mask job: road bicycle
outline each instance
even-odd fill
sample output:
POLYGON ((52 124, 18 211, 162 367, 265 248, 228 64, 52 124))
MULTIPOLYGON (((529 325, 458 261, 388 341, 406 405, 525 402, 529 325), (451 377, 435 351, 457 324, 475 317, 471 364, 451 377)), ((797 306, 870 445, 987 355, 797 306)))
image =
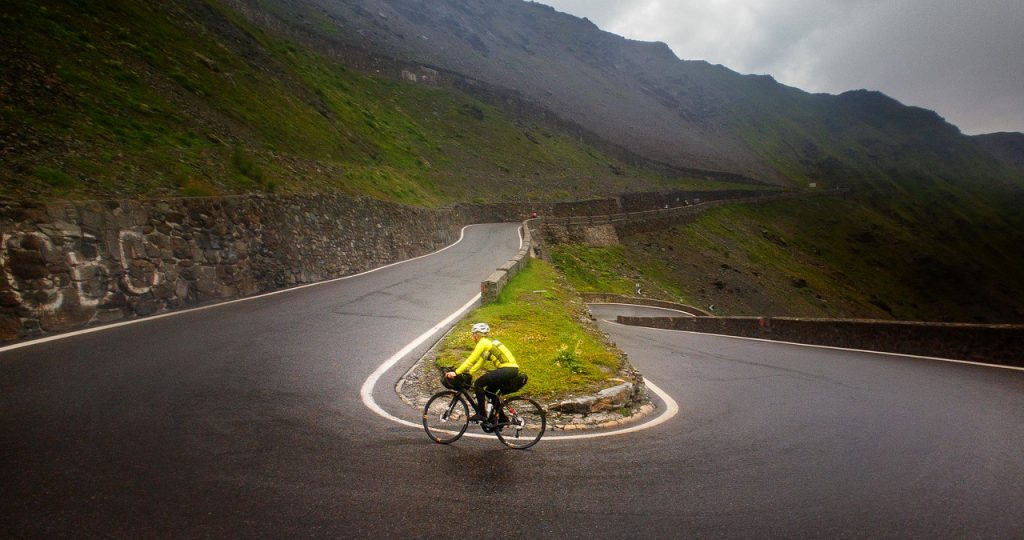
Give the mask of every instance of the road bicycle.
POLYGON ((479 423, 484 432, 495 434, 502 443, 511 448, 524 449, 531 447, 540 440, 546 430, 546 414, 542 406, 532 399, 524 396, 518 396, 502 400, 500 389, 497 393, 486 392, 485 411, 478 411, 475 398, 470 394, 468 382, 461 378, 449 379, 442 373, 442 384, 449 389, 435 393, 428 401, 423 412, 423 426, 430 439, 441 444, 451 444, 463 436, 469 425, 470 409, 486 418, 479 423))

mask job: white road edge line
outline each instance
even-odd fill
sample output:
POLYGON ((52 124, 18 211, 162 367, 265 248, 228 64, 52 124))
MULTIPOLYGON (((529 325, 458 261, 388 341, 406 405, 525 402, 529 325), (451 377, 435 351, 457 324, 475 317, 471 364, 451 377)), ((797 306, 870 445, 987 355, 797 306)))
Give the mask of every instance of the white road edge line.
POLYGON ((696 317, 695 314, 678 309, 658 306, 652 306, 640 304, 631 304, 619 302, 591 302, 587 305, 601 305, 618 306, 641 307, 674 312, 682 313, 691 317, 696 317))
MULTIPOLYGON (((478 293, 467 303, 433 327, 422 334, 382 363, 368 378, 361 387, 360 394, 363 403, 373 412, 386 419, 405 426, 423 429, 422 425, 393 416, 378 405, 373 398, 373 391, 380 378, 396 364, 411 352, 472 307, 482 296, 478 293)), ((680 409, 674 399, 649 380, 645 378, 645 384, 666 404, 665 411, 656 418, 637 425, 611 431, 570 435, 562 435, 544 436, 543 441, 585 439, 627 434, 654 427, 663 423, 675 416, 680 409)), ((474 438, 491 438, 491 435, 467 433, 463 436, 474 438)), ((522 246, 522 235, 520 235, 520 250, 522 246)))
POLYGON ((85 334, 107 330, 123 326, 147 322, 154 320, 221 307, 227 305, 294 291, 302 289, 354 278, 391 267, 413 261, 442 252, 460 243, 464 238, 466 229, 478 224, 472 224, 463 227, 460 231, 459 239, 447 246, 436 251, 375 268, 356 274, 298 286, 233 300, 226 301, 199 307, 173 311, 161 314, 69 332, 0 347, 0 352, 26 347, 85 334))
MULTIPOLYGON (((892 356, 970 365, 993 368, 1024 371, 1024 367, 1020 367, 952 359, 892 352, 878 351, 801 343, 740 336, 734 336, 723 334, 715 334, 683 330, 678 330, 628 325, 621 325, 639 328, 645 328, 652 330, 675 332, 699 335, 711 335, 728 338, 777 344, 782 345, 788 345, 812 348, 828 349, 849 352, 866 353, 885 356, 892 356)), ((605 323, 620 324, 616 321, 604 319, 605 323)))
MULTIPOLYGON (((425 342, 457 318, 461 316, 481 298, 479 293, 467 303, 433 327, 422 334, 393 355, 377 368, 362 385, 360 392, 363 403, 373 412, 386 419, 405 426, 423 429, 422 425, 393 416, 378 405, 373 398, 373 391, 380 378, 413 350, 425 342)), ((602 437, 631 433, 659 425, 670 419, 678 413, 679 408, 674 399, 649 380, 645 378, 645 383, 666 405, 664 412, 657 417, 641 424, 607 432, 546 436, 543 441, 582 439, 602 437)), ((463 436, 478 438, 491 438, 491 435, 467 433, 463 436)))
POLYGON ((394 354, 378 367, 366 380, 360 390, 361 399, 368 408, 380 416, 406 426, 422 428, 422 425, 398 418, 390 414, 379 406, 373 398, 374 387, 380 378, 398 362, 407 356, 412 350, 421 345, 432 336, 471 308, 482 296, 478 293, 471 300, 430 329, 425 332, 394 354))
POLYGON ((551 440, 563 440, 586 439, 620 435, 628 434, 655 427, 673 418, 679 411, 679 407, 675 400, 661 389, 649 379, 645 378, 645 385, 659 397, 665 404, 665 411, 655 418, 640 424, 620 429, 614 431, 545 437, 542 440, 546 441, 551 440))

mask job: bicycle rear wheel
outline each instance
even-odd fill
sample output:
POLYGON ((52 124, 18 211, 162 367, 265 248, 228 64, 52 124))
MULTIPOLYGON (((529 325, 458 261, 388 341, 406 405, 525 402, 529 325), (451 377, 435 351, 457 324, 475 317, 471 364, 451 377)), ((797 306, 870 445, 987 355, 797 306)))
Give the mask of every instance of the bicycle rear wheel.
POLYGON ((546 414, 543 408, 535 401, 526 397, 514 397, 504 402, 502 411, 508 422, 501 424, 496 432, 500 441, 511 448, 520 449, 529 448, 538 442, 546 430, 546 414))
POLYGON ((467 429, 469 416, 467 403, 458 392, 448 390, 436 393, 428 400, 423 413, 423 425, 428 436, 434 441, 441 444, 449 444, 459 439, 467 429))

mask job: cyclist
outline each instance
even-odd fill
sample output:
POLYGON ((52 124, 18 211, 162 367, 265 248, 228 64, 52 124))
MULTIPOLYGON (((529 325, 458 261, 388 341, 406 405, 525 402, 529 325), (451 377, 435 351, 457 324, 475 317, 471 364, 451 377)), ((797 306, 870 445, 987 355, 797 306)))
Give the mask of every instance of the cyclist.
POLYGON ((470 417, 469 421, 485 421, 484 415, 485 391, 495 392, 518 375, 519 368, 514 357, 509 349, 498 340, 489 338, 490 327, 487 323, 480 322, 473 325, 471 329, 471 334, 476 346, 467 359, 455 370, 447 373, 447 377, 451 379, 467 371, 472 375, 487 362, 493 365, 495 369, 489 371, 477 379, 474 385, 477 403, 477 412, 470 417))

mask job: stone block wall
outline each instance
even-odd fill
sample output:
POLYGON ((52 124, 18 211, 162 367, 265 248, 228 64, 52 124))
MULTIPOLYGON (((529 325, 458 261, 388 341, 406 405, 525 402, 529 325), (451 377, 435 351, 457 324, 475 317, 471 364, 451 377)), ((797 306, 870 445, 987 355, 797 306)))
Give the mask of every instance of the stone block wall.
POLYGON ((522 221, 534 210, 530 205, 464 205, 443 209, 423 209, 337 194, 189 198, 155 201, 111 201, 40 204, 0 203, 0 340, 23 338, 236 298, 355 273, 433 251, 455 241, 462 226, 477 222, 522 221))
POLYGON ((532 230, 536 228, 539 218, 524 221, 522 230, 523 238, 523 245, 517 254, 511 259, 499 267, 485 280, 481 284, 481 302, 485 304, 496 301, 501 292, 508 282, 525 267, 530 257, 535 256, 533 239, 534 235, 532 230))
POLYGON ((664 208, 656 206, 661 200, 674 201, 677 197, 673 193, 690 193, 686 192, 674 192, 667 194, 642 194, 624 195, 619 199, 587 201, 585 206, 574 207, 575 214, 567 215, 553 214, 544 218, 539 235, 546 244, 553 245, 561 243, 579 243, 598 246, 613 245, 620 238, 638 233, 659 230, 694 222, 707 209, 730 203, 756 204, 790 198, 797 198, 822 195, 814 193, 722 191, 724 192, 701 192, 706 197, 723 197, 715 200, 703 199, 700 203, 664 208), (596 213, 609 209, 609 200, 624 207, 648 209, 633 211, 622 211, 618 205, 613 213, 596 213))
POLYGON ((1024 325, 992 325, 869 320, 736 317, 659 318, 653 317, 620 317, 617 322, 632 325, 820 345, 973 361, 1020 367, 1024 367, 1024 325))
POLYGON ((560 217, 600 215, 612 214, 622 211, 619 200, 614 198, 608 198, 604 199, 596 199, 580 201, 571 201, 555 203, 546 215, 560 217))
MULTIPOLYGON (((433 251, 454 241, 463 225, 488 222, 521 222, 536 214, 572 229, 574 220, 603 221, 594 231, 584 231, 580 238, 611 243, 634 222, 646 228, 660 219, 677 220, 695 211, 690 207, 630 214, 628 222, 610 220, 620 208, 619 198, 565 203, 524 203, 465 204, 443 209, 424 209, 338 194, 188 198, 147 201, 97 201, 33 204, 0 201, 0 341, 25 338, 241 297, 352 274, 433 251), (553 217, 566 214, 586 217, 553 217)), ((496 297, 503 283, 526 262, 523 254, 482 284, 485 298, 496 297)), ((545 241, 537 221, 531 221, 527 250, 543 254, 545 241)))
POLYGON ((672 190, 661 192, 651 192, 624 194, 619 197, 621 208, 620 212, 639 212, 661 208, 672 208, 696 204, 705 201, 739 199, 748 199, 760 196, 774 195, 780 193, 762 190, 718 190, 704 191, 682 190, 672 190))
POLYGON ((253 232, 261 229, 260 217, 237 208, 246 202, 236 199, 218 200, 183 200, 178 203, 98 202, 37 205, 6 204, 0 207, 0 338, 10 339, 75 328, 94 322, 110 322, 131 315, 144 315, 227 297, 249 294, 259 289, 252 260, 260 256, 261 249, 253 232))

